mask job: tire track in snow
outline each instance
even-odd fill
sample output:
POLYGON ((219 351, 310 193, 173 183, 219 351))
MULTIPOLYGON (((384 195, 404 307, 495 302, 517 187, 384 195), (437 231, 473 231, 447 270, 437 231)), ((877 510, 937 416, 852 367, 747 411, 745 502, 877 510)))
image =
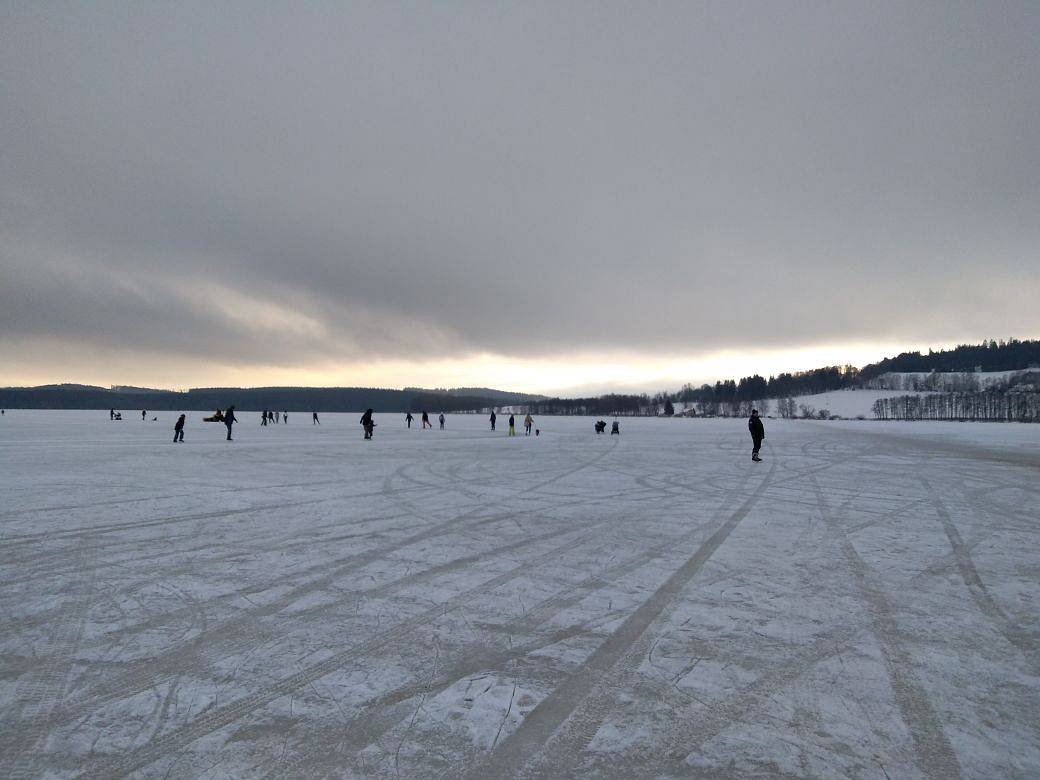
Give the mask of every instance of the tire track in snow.
POLYGON ((501 649, 489 648, 475 654, 463 652, 461 659, 432 680, 413 680, 379 695, 361 704, 357 713, 345 721, 339 721, 320 728, 308 728, 302 750, 281 757, 264 776, 271 779, 302 775, 315 776, 320 772, 342 769, 342 752, 349 750, 358 751, 375 742, 401 722, 403 714, 398 709, 401 704, 425 693, 429 696, 436 696, 462 680, 486 670, 492 670, 558 643, 591 633, 588 627, 576 624, 553 632, 547 636, 523 644, 501 649), (315 744, 326 746, 329 750, 316 758, 313 753, 315 744))
MULTIPOLYGON (((126 754, 108 757, 89 762, 79 778, 129 774, 162 758, 272 702, 341 669, 346 664, 358 658, 370 655, 446 615, 465 606, 474 598, 487 593, 512 580, 530 573, 532 566, 559 554, 558 549, 553 548, 531 558, 492 578, 367 639, 280 680, 266 688, 222 705, 209 708, 189 723, 126 754)), ((596 524, 583 535, 593 535, 596 524)))
POLYGON ((639 607, 628 617, 616 631, 601 644, 578 670, 559 685, 527 715, 516 730, 500 743, 487 759, 468 773, 470 777, 507 777, 520 772, 546 745, 560 727, 575 711, 584 700, 644 636, 651 624, 693 578, 754 506, 769 484, 776 469, 776 461, 755 490, 703 544, 639 607))
MULTIPOLYGON (((327 572, 324 576, 307 582, 266 604, 247 610, 229 619, 215 624, 191 639, 166 648, 162 654, 127 664, 129 668, 84 690, 80 696, 57 711, 54 716, 55 723, 66 723, 90 712, 109 702, 129 697, 153 687, 171 677, 206 666, 227 656, 243 645, 261 643, 271 638, 271 632, 257 620, 277 613, 305 596, 330 584, 342 575, 384 556, 386 550, 379 549, 348 557, 349 562, 330 571, 327 566, 314 567, 327 572)), ((355 591, 338 598, 379 596, 401 587, 428 580, 471 564, 579 530, 568 527, 521 540, 431 567, 366 590, 355 591)), ((296 618, 326 610, 327 604, 292 615, 296 618)), ((408 546, 402 543, 395 547, 408 546)))
POLYGON ((1036 642, 1016 625, 1000 607, 996 602, 982 580, 967 548, 943 501, 927 479, 922 477, 921 481, 928 493, 952 549, 961 578, 979 609, 996 627, 1009 643, 1021 652, 1029 664, 1034 674, 1040 674, 1040 663, 1038 663, 1036 642))
MULTIPOLYGON (((53 635, 45 640, 46 651, 28 674, 28 680, 21 680, 15 692, 15 708, 20 718, 19 727, 9 721, 4 724, 0 747, 0 776, 13 779, 28 778, 39 775, 37 747, 46 740, 54 723, 56 711, 64 697, 69 673, 83 634, 95 593, 96 576, 93 571, 86 580, 76 578, 66 584, 64 601, 52 623, 55 628, 53 635)), ((86 561, 97 556, 97 542, 81 547, 81 559, 86 561)))
MULTIPOLYGON (((175 665, 179 669, 179 665, 198 658, 194 648, 200 640, 197 636, 192 642, 169 650, 158 658, 141 662, 140 666, 106 681, 86 692, 90 699, 62 709, 58 714, 66 722, 96 707, 101 703, 147 689, 157 683, 157 674, 164 678, 163 666, 175 665)), ((525 512, 498 513, 490 518, 480 518, 461 527, 456 526, 459 520, 475 514, 484 507, 478 507, 459 516, 452 518, 404 540, 351 557, 350 568, 358 568, 393 551, 426 539, 452 531, 465 530, 516 516, 525 512)), ((244 632, 257 616, 278 611, 304 595, 317 589, 344 572, 341 571, 305 584, 302 589, 285 595, 274 602, 215 626, 206 633, 219 642, 222 635, 241 626, 244 632)), ((520 495, 559 481, 600 461, 613 451, 613 446, 533 487, 519 489, 514 495, 520 495)), ((520 566, 508 580, 520 576, 520 566)), ((560 533, 570 533, 576 530, 572 527, 560 533)), ((538 558, 558 553, 554 550, 538 558)), ((593 527, 600 525, 606 521, 598 521, 593 527)))
POLYGON ((867 609, 872 629, 882 653, 895 700, 915 746, 915 761, 923 776, 937 780, 951 780, 961 777, 961 769, 955 753, 944 732, 938 715, 935 711, 925 690, 913 670, 913 660, 909 652, 900 644, 898 626, 891 607, 876 576, 857 551, 832 514, 814 476, 809 478, 825 522, 837 532, 840 548, 867 609))

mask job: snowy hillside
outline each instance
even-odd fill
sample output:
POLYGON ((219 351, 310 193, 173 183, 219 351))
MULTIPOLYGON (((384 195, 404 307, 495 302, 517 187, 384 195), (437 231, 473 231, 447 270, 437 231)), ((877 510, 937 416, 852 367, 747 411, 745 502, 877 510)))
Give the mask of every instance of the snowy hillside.
MULTIPOLYGON (((882 390, 857 389, 853 390, 840 390, 817 394, 797 396, 793 397, 801 417, 801 407, 804 406, 816 412, 827 410, 830 414, 848 418, 863 416, 869 419, 873 419, 872 406, 877 399, 897 396, 927 394, 904 390, 882 390)), ((770 401, 769 415, 776 415, 776 399, 770 401)))

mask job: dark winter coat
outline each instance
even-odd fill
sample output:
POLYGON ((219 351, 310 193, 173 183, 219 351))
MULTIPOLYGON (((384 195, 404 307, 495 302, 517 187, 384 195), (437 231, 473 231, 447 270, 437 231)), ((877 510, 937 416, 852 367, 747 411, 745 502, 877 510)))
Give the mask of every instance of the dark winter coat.
POLYGON ((177 420, 175 424, 175 431, 179 431, 183 429, 185 421, 185 415, 181 415, 177 420))
POLYGON ((753 439, 758 440, 764 439, 765 436, 764 431, 764 427, 760 417, 758 416, 753 416, 749 418, 748 424, 749 430, 753 439))
POLYGON ((230 426, 238 421, 234 414, 234 407, 229 407, 225 413, 223 422, 228 426, 230 426))

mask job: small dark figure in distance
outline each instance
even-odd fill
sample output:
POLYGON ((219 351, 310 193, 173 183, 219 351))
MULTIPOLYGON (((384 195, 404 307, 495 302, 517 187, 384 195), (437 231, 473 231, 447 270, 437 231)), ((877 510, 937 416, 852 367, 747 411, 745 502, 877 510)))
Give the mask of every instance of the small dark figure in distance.
POLYGON ((540 436, 540 429, 535 429, 535 433, 536 437, 540 436))
POLYGON ((444 429, 445 421, 445 417, 443 413, 442 412, 439 416, 439 426, 442 431, 444 429))
POLYGON ((408 429, 410 429, 413 421, 413 417, 409 411, 406 415, 406 424, 408 429))
POLYGON ((116 412, 115 415, 114 419, 117 421, 121 421, 122 419, 121 412, 116 412))
POLYGON ((492 431, 495 431, 497 418, 496 413, 492 410, 490 417, 490 426, 492 431))
POLYGON ((619 421, 613 421, 610 434, 613 435, 620 435, 619 425, 619 421))
POLYGON ((373 436, 373 430, 375 426, 372 418, 373 410, 369 407, 360 419, 360 423, 363 427, 365 440, 370 440, 373 436))
POLYGON ((222 418, 227 430, 227 441, 232 441, 232 425, 238 421, 234 414, 235 406, 229 406, 222 418))
POLYGON ((422 428, 424 431, 427 427, 432 428, 432 423, 430 423, 428 413, 425 411, 423 411, 421 417, 422 428))
POLYGON ((185 422, 186 416, 185 414, 181 414, 177 420, 174 427, 175 432, 173 441, 176 443, 184 441, 184 434, 183 430, 185 422))
POLYGON ((283 424, 287 424, 287 410, 283 410, 282 417, 283 424))
POLYGON ((315 410, 313 413, 312 411, 312 425, 320 425, 318 414, 315 410))
POLYGON ((268 423, 268 413, 265 409, 262 413, 261 424, 262 427, 266 427, 268 423))
POLYGON ((508 420, 508 436, 516 436, 515 427, 515 417, 511 414, 508 420))
POLYGON ((147 414, 145 410, 142 410, 141 415, 142 421, 145 421, 146 419, 146 414, 147 414))
POLYGON ((605 432, 606 426, 606 422, 599 419, 594 425, 595 430, 596 434, 601 434, 605 432))
POLYGON ((114 420, 115 418, 115 413, 114 409, 110 409, 110 420, 114 420))
POLYGON ((749 429, 753 442, 752 460, 759 463, 762 459, 759 456, 762 441, 765 437, 763 424, 757 409, 753 409, 748 422, 749 429))

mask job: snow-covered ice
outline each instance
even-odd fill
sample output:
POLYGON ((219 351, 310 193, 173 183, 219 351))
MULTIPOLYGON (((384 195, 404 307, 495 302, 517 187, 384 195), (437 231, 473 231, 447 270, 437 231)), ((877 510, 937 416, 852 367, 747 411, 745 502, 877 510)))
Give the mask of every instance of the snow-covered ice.
POLYGON ((0 719, 0 776, 566 776, 1037 777, 1040 771, 1040 425, 768 421, 764 463, 753 464, 744 420, 621 419, 621 437, 593 434, 593 418, 538 418, 543 435, 511 439, 478 416, 450 415, 445 431, 405 430, 403 415, 380 414, 374 441, 363 442, 356 415, 289 415, 289 424, 259 428, 257 414, 242 413, 234 443, 223 442, 224 428, 190 412, 185 444, 172 444, 173 413, 109 422, 107 412, 8 411, 0 420, 0 719))

